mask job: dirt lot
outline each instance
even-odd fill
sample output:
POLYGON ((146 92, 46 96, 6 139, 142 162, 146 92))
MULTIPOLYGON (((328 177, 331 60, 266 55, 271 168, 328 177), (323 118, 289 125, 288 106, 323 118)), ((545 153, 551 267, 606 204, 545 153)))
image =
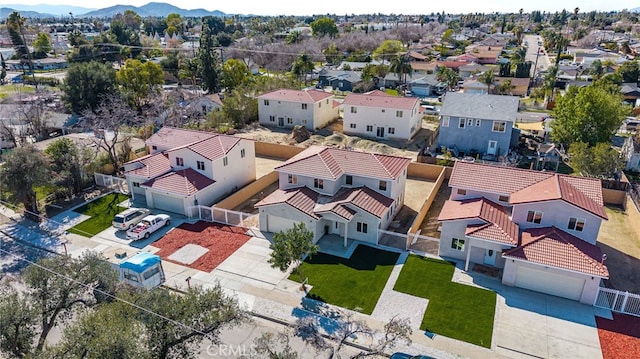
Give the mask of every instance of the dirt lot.
POLYGON ((620 290, 624 290, 635 293, 640 293, 640 215, 632 202, 628 199, 626 212, 614 207, 607 207, 606 210, 609 220, 602 223, 598 239, 599 244, 603 251, 607 256, 606 264, 609 269, 611 279, 605 282, 607 286, 620 290))

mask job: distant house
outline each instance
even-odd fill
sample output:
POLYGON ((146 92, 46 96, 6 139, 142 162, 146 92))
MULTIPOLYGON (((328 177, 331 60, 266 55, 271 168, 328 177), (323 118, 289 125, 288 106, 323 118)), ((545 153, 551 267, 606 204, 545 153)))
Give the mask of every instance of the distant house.
POLYGON ((459 74, 461 78, 468 78, 480 73, 487 71, 488 71, 489 67, 473 62, 459 67, 459 74))
POLYGON ((518 109, 519 101, 518 97, 481 94, 455 93, 450 91, 444 98, 442 107, 440 111, 440 126, 437 146, 449 148, 456 148, 460 151, 467 153, 473 152, 493 156, 505 156, 511 148, 517 144, 519 131, 513 129, 518 109))
POLYGON ((476 45, 472 45, 467 48, 466 52, 477 59, 477 63, 482 64, 495 64, 503 49, 501 46, 492 46, 476 45))
POLYGON ((337 70, 323 69, 319 72, 318 79, 318 83, 322 86, 331 86, 333 90, 348 91, 353 91, 354 87, 362 83, 361 72, 359 71, 351 71, 337 70))
POLYGON ((314 130, 322 128, 335 119, 339 117, 339 108, 334 105, 334 94, 317 90, 304 90, 280 89, 263 94, 257 97, 258 101, 258 108, 259 122, 264 125, 269 126, 285 127, 292 128, 297 125, 301 125, 310 130, 314 130))
POLYGON ((404 203, 404 193, 408 166, 411 159, 400 157, 316 146, 312 146, 275 168, 279 175, 279 189, 254 205, 259 209, 259 220, 260 230, 273 233, 286 230, 301 222, 313 233, 313 243, 326 235, 338 236, 338 240, 346 246, 349 238, 377 245, 382 230, 387 228, 404 203))
MULTIPOLYGON (((68 66, 68 62, 64 56, 60 56, 56 58, 33 59, 33 70, 41 70, 48 71, 66 69, 68 66)), ((28 71, 30 68, 28 63, 24 63, 19 60, 6 60, 5 63, 9 70, 14 71, 28 71)))
POLYGON ((210 205, 256 179, 254 143, 250 140, 225 135, 167 127, 163 127, 146 141, 150 154, 124 164, 125 176, 134 201, 144 200, 147 206, 185 215, 189 214, 189 208, 197 204, 210 205))
POLYGON ((636 135, 632 135, 625 138, 624 143, 621 150, 623 158, 625 159, 625 170, 629 170, 633 171, 640 172, 640 136, 636 135))
POLYGON ((598 234, 602 220, 607 220, 603 202, 601 182, 596 179, 458 161, 454 166, 449 182, 451 197, 445 203, 438 218, 441 223, 441 234, 439 246, 439 255, 464 261, 464 270, 470 270, 473 263, 502 270, 502 284, 554 295, 592 305, 598 293, 601 280, 609 277, 602 250, 596 244, 598 234))
POLYGON ((210 95, 201 96, 195 99, 191 100, 187 106, 193 110, 203 115, 205 115, 213 111, 222 109, 223 104, 218 94, 208 94, 210 95))
POLYGON ((500 85, 506 82, 505 81, 509 80, 511 84, 511 89, 506 94, 516 96, 522 97, 526 96, 528 92, 530 81, 529 77, 525 78, 501 77, 495 77, 494 85, 500 85))
POLYGON ((640 89, 637 84, 633 83, 623 83, 621 86, 621 92, 623 96, 625 101, 635 107, 640 106, 640 89))
POLYGON ((437 94, 442 94, 443 91, 446 90, 446 85, 441 85, 441 83, 437 80, 436 75, 432 74, 421 76, 419 77, 414 74, 413 79, 407 83, 409 89, 414 96, 424 97, 431 96, 437 94))
POLYGON ((363 94, 350 93, 343 101, 343 131, 348 134, 384 139, 393 138, 409 140, 421 129, 421 115, 419 111, 420 103, 417 97, 404 97, 392 96, 377 90, 363 94))

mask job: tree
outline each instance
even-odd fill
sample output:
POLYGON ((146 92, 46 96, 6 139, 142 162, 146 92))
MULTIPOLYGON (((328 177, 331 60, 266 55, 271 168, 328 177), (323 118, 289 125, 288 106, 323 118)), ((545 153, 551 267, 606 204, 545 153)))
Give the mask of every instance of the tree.
POLYGON ((310 57, 306 52, 299 55, 295 62, 293 63, 291 71, 294 74, 299 78, 304 78, 304 82, 306 86, 307 80, 307 74, 313 70, 314 66, 313 62, 310 57))
POLYGON ((604 72, 604 69, 601 61, 599 60, 594 60, 590 67, 590 72, 596 81, 603 77, 604 72))
POLYGON ((616 72, 620 74, 622 78, 624 83, 637 83, 639 78, 640 72, 640 68, 637 61, 629 61, 622 64, 616 71, 616 72))
POLYGON ((18 147, 4 157, 4 164, 0 170, 4 184, 11 194, 11 199, 15 201, 23 204, 26 218, 39 222, 39 212, 36 194, 34 188, 49 183, 50 180, 49 165, 47 160, 34 146, 18 147))
POLYGON ((74 114, 79 114, 88 109, 92 111, 99 105, 101 98, 116 93, 116 72, 110 65, 95 61, 90 62, 70 64, 66 77, 60 88, 64 91, 63 100, 67 108, 71 110, 74 114))
POLYGON ((455 87, 460 78, 460 77, 456 71, 445 66, 438 66, 436 69, 436 77, 438 81, 443 82, 447 84, 447 91, 448 91, 455 87))
POLYGON ((268 332, 259 337, 254 340, 254 349, 257 354, 263 355, 263 357, 271 359, 296 359, 299 357, 298 353, 294 351, 290 344, 289 335, 285 332, 280 332, 276 334, 268 332))
POLYGON ((184 31, 184 20, 181 15, 180 15, 176 13, 170 13, 172 14, 168 14, 166 20, 167 28, 166 30, 169 35, 178 34, 182 34, 184 31))
POLYGON ((487 94, 491 94, 491 87, 493 84, 495 80, 495 76, 493 70, 493 69, 486 71, 479 76, 478 79, 479 82, 484 84, 487 85, 487 94))
POLYGON ((374 55, 378 57, 383 59, 384 61, 388 61, 403 49, 403 44, 398 40, 386 40, 379 46, 374 51, 374 55))
POLYGON ((222 85, 229 91, 233 90, 235 88, 244 84, 249 81, 252 75, 249 69, 241 60, 235 59, 228 59, 224 64, 222 68, 222 72, 221 81, 222 85))
POLYGON ((37 89, 37 84, 34 71, 32 58, 27 45, 24 33, 25 18, 21 16, 19 12, 14 11, 6 18, 6 23, 11 41, 16 51, 16 57, 19 59, 23 69, 28 68, 32 75, 36 87, 37 89))
POLYGON ((116 72, 116 80, 121 92, 126 99, 127 97, 139 112, 145 104, 147 100, 158 95, 161 91, 161 87, 164 83, 164 73, 161 67, 157 64, 150 61, 143 63, 138 60, 132 59, 128 59, 123 67, 116 72))
POLYGON ((310 23, 311 28, 313 36, 319 37, 323 37, 327 35, 331 38, 334 38, 338 33, 338 29, 333 19, 326 17, 322 17, 310 23))
POLYGON ((199 58, 185 58, 180 62, 179 67, 179 79, 191 79, 191 84, 195 86, 197 83, 197 78, 199 71, 199 58))
POLYGON ((398 76, 399 81, 406 85, 406 75, 412 73, 412 68, 406 56, 399 55, 392 58, 391 61, 390 70, 398 76), (404 79, 403 77, 404 74, 404 79))
POLYGON ((49 35, 41 32, 42 33, 38 33, 36 40, 33 43, 34 50, 34 54, 35 58, 46 58, 48 53, 52 51, 51 41, 49 35))
POLYGON ((82 191, 85 182, 84 177, 84 167, 88 165, 91 159, 90 150, 85 147, 79 147, 73 141, 68 138, 61 138, 50 144, 44 151, 49 157, 51 161, 51 169, 54 174, 53 177, 54 183, 64 192, 69 196, 82 191))
POLYGON ((1 52, 0 54, 0 85, 5 83, 6 75, 7 77, 6 65, 4 57, 1 52))
POLYGON ((207 21, 206 23, 203 18, 202 34, 201 32, 200 45, 198 50, 199 68, 199 74, 203 81, 203 88, 209 93, 215 93, 219 90, 220 74, 220 62, 216 53, 216 47, 218 44, 214 30, 210 28, 207 21))
POLYGON ((587 143, 581 142, 574 142, 569 149, 570 163, 574 170, 587 177, 608 178, 612 178, 621 171, 624 166, 624 162, 621 158, 619 152, 612 148, 609 143, 598 143, 591 148, 587 143))
POLYGON ((552 113, 555 120, 551 123, 552 130, 551 136, 554 141, 570 146, 574 142, 584 142, 593 147, 598 143, 610 141, 615 132, 619 128, 630 109, 623 103, 620 95, 611 93, 604 88, 595 84, 583 88, 571 87, 566 91, 565 95, 558 98, 552 113))
POLYGON ((272 268, 277 268, 283 272, 287 270, 292 263, 295 265, 294 271, 298 274, 301 282, 304 280, 300 265, 306 256, 310 256, 316 253, 319 249, 317 245, 313 244, 313 233, 308 229, 304 223, 301 222, 294 225, 294 227, 285 231, 281 231, 275 234, 270 245, 272 251, 271 256, 268 261, 272 268))
POLYGON ((30 352, 33 344, 33 339, 36 334, 36 311, 27 295, 18 292, 9 286, 7 289, 0 288, 0 322, 0 352, 7 353, 15 357, 23 357, 30 352))
POLYGON ((512 81, 511 79, 506 79, 501 83, 495 86, 495 92, 500 95, 510 95, 513 88, 512 81))

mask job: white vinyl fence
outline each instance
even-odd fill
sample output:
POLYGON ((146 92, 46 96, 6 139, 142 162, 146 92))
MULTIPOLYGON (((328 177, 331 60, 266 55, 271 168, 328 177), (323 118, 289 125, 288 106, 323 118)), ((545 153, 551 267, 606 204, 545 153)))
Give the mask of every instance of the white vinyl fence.
POLYGON ((121 178, 113 176, 101 174, 96 172, 94 175, 95 182, 97 186, 109 188, 115 191, 125 194, 129 194, 129 192, 127 184, 126 179, 121 178))
POLYGON ((640 295, 608 288, 600 287, 594 306, 612 310, 612 311, 616 312, 640 317, 640 295))
POLYGON ((256 225, 252 222, 258 216, 247 213, 225 209, 214 207, 210 207, 199 205, 195 206, 189 207, 188 212, 189 219, 197 219, 211 222, 215 222, 229 225, 245 227, 247 228, 256 225))

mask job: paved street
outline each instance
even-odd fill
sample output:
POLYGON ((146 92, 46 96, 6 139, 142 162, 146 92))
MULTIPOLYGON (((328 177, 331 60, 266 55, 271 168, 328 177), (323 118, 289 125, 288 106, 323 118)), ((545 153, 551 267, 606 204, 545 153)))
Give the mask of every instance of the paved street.
POLYGON ((545 48, 537 43, 541 41, 541 37, 537 35, 524 35, 524 39, 525 45, 527 49, 526 60, 530 61, 534 64, 531 69, 531 76, 534 77, 536 73, 542 72, 549 68, 550 64, 549 59, 545 48), (541 49, 544 52, 540 52, 541 49), (535 65, 537 60, 537 66, 535 65))

